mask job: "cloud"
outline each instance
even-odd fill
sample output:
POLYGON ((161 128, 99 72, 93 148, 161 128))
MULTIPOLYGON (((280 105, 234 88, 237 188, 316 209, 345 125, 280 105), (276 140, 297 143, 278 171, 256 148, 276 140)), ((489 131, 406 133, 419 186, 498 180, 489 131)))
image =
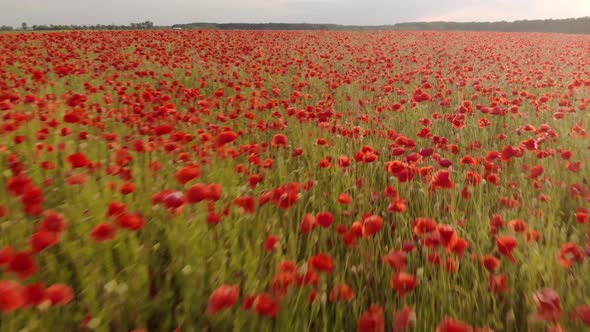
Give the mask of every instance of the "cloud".
POLYGON ((519 17, 512 11, 494 8, 483 8, 480 6, 476 7, 470 7, 458 9, 443 13, 423 17, 418 20, 423 21, 449 21, 462 22, 485 21, 499 21, 506 20, 506 21, 518 19, 519 17))
POLYGON ((568 18, 585 16, 590 15, 590 1, 584 0, 551 1, 543 0, 497 0, 490 2, 473 4, 452 10, 440 12, 436 14, 422 17, 420 21, 456 21, 460 22, 481 21, 509 21, 527 19, 568 18))

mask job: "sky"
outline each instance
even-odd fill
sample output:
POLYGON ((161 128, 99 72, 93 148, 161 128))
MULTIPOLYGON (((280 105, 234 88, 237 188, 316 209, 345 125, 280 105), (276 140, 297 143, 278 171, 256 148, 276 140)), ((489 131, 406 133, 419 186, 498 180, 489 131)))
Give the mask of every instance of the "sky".
POLYGON ((246 23, 273 22, 302 23, 327 23, 361 25, 376 25, 420 21, 491 21, 529 19, 564 18, 590 16, 590 0, 211 0, 30 0, 0 0, 0 25, 20 26, 22 21, 31 24, 127 24, 131 22, 153 21, 157 25, 170 25, 176 23, 207 22, 223 23, 230 22, 246 23))

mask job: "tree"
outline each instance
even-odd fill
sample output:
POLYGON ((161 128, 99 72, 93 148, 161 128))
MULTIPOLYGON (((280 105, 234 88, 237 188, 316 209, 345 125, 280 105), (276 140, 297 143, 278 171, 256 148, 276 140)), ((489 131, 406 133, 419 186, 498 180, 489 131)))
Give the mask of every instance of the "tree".
POLYGON ((28 25, 27 22, 22 22, 21 25, 22 30, 26 30, 28 29, 28 25))

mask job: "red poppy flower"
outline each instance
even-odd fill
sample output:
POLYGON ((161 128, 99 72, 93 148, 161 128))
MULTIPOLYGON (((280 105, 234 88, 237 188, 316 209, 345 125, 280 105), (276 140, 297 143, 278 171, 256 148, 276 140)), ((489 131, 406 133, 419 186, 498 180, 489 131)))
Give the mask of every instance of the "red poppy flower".
POLYGON ((574 319, 578 319, 582 321, 585 325, 590 326, 590 305, 587 304, 578 306, 572 311, 571 316, 574 319))
POLYGON ((286 147, 288 143, 288 139, 286 135, 282 134, 275 134, 272 140, 271 146, 274 147, 286 147))
POLYGON ((184 205, 185 199, 183 192, 175 191, 168 194, 163 197, 162 202, 168 209, 175 209, 179 208, 184 205))
POLYGON ((259 295, 254 299, 253 308, 259 315, 264 316, 271 318, 275 318, 278 316, 281 307, 279 302, 275 298, 268 294, 264 293, 259 295))
POLYGON ((47 230, 47 231, 59 233, 67 229, 67 224, 61 215, 54 211, 50 210, 46 212, 46 217, 40 222, 39 227, 39 231, 47 230))
POLYGON ((57 167, 56 163, 55 163, 51 161, 43 161, 41 164, 41 166, 44 170, 49 171, 56 169, 57 167))
POLYGON ((309 262, 309 266, 319 271, 327 273, 332 273, 334 268, 333 260, 332 257, 327 254, 323 253, 319 253, 321 254, 316 255, 311 258, 309 262))
POLYGON ((576 263, 584 262, 584 257, 583 251, 581 247, 574 243, 567 243, 562 246, 560 251, 558 257, 560 263, 563 267, 568 268, 572 267, 576 263))
POLYGON ((350 194, 346 193, 341 193, 338 198, 338 202, 343 205, 347 205, 352 203, 352 197, 350 194))
POLYGON ((384 222, 382 218, 378 216, 377 216, 372 215, 364 219, 363 226, 363 235, 366 237, 371 237, 375 234, 380 231, 382 227, 384 222))
POLYGON ((211 201, 215 201, 213 202, 220 200, 222 195, 222 187, 220 184, 212 183, 214 184, 209 184, 207 189, 208 195, 208 199, 211 201))
POLYGON ((499 236, 497 237, 496 238, 496 242, 498 249, 500 253, 508 258, 512 263, 516 264, 516 260, 513 255, 513 251, 517 248, 518 242, 515 237, 507 236, 499 236))
POLYGON ((270 289, 272 294, 278 298, 282 298, 287 295, 289 289, 295 280, 294 275, 290 272, 284 272, 286 273, 281 273, 277 275, 271 280, 270 289))
POLYGON ((301 286, 303 285, 308 286, 312 286, 317 287, 319 283, 319 274, 312 269, 310 267, 305 273, 301 274, 296 274, 296 279, 295 279, 297 286, 301 286))
POLYGON ((416 247, 413 242, 407 240, 403 242, 402 246, 402 250, 406 253, 413 252, 416 247))
POLYGON ((246 213, 250 214, 254 214, 256 210, 256 205, 255 198, 252 196, 241 196, 243 197, 238 197, 233 201, 234 205, 235 205, 239 207, 246 213))
POLYGON ((521 233, 526 231, 528 227, 526 223, 522 220, 518 219, 514 219, 509 222, 509 225, 512 230, 517 233, 521 233))
POLYGON ((406 200, 399 197, 395 197, 387 208, 388 213, 389 212, 397 212, 401 213, 405 212, 407 208, 406 204, 408 204, 406 200))
POLYGON ((397 272, 392 275, 390 280, 390 284, 393 289, 397 291, 399 295, 403 298, 410 292, 418 286, 419 282, 415 275, 403 272, 397 272))
POLYGON ((23 205, 27 208, 26 212, 33 215, 40 215, 42 211, 41 205, 44 201, 44 197, 43 192, 40 188, 32 186, 27 189, 25 193, 21 197, 21 201, 23 205), (39 207, 41 211, 37 211, 36 207, 39 207))
POLYGON ((357 326, 357 332, 385 332, 385 326, 383 312, 383 308, 379 306, 372 304, 366 312, 358 319, 357 326))
POLYGON ((329 295, 329 296, 330 301, 347 301, 349 302, 353 300, 354 296, 354 292, 353 290, 349 285, 345 284, 336 284, 331 291, 329 295))
POLYGON ((543 165, 536 165, 529 170, 529 175, 531 179, 535 179, 542 175, 544 171, 545 173, 545 168, 543 168, 543 165))
POLYGON ((580 161, 569 161, 568 159, 567 163, 566 168, 570 171, 574 173, 578 173, 581 171, 582 167, 582 162, 580 161))
POLYGON ((490 289, 493 293, 497 293, 501 292, 506 293, 508 292, 507 282, 507 278, 505 274, 497 275, 490 274, 489 279, 490 289))
POLYGON ((34 256, 29 252, 15 252, 10 262, 8 267, 9 271, 17 275, 21 279, 28 279, 37 272, 37 265, 34 256))
POLYGON ((167 125, 161 125, 154 128, 154 133, 158 136, 162 136, 170 133, 174 130, 173 129, 171 126, 167 125))
POLYGON ((263 176, 259 174, 253 174, 249 176, 248 180, 249 186, 251 189, 255 189, 263 180, 263 176))
POLYGON ((132 193, 135 192, 136 188, 136 187, 133 183, 129 182, 127 182, 123 184, 120 189, 120 193, 123 195, 127 195, 132 193))
POLYGON ((540 232, 536 230, 531 230, 526 233, 526 239, 528 243, 533 242, 533 241, 538 243, 540 241, 541 237, 540 232))
POLYGON ((387 255, 383 256, 383 261, 387 263, 389 265, 395 270, 400 272, 405 271, 406 266, 407 262, 407 257, 406 252, 402 251, 397 251, 391 250, 387 255))
POLYGON ((59 233, 52 232, 46 231, 40 231, 35 233, 31 236, 30 241, 31 248, 34 253, 39 253, 45 249, 55 245, 59 242, 60 238, 59 237, 59 233))
POLYGON ((125 212, 117 216, 116 222, 120 227, 135 231, 142 229, 145 226, 146 222, 145 218, 141 214, 125 212))
POLYGON ((52 305, 57 306, 62 306, 67 304, 73 300, 74 296, 74 292, 72 288, 66 285, 60 284, 54 284, 46 289, 46 297, 50 300, 52 305))
POLYGON ((111 202, 108 206, 108 210, 106 214, 107 217, 115 217, 127 211, 127 205, 119 202, 114 201, 116 202, 111 202))
POLYGON ((416 218, 413 224, 413 228, 414 234, 420 236, 420 235, 424 235, 433 232, 436 228, 437 224, 435 220, 428 218, 416 218))
POLYGON ((455 187, 455 186, 454 182, 450 179, 450 172, 447 170, 440 170, 434 174, 431 180, 430 185, 430 189, 435 189, 439 188, 444 189, 451 189, 455 187))
POLYGON ((590 212, 588 208, 580 207, 579 206, 576 212, 576 219, 579 224, 587 224, 590 220, 590 212))
POLYGON ((295 262, 294 261, 286 260, 284 261, 282 261, 279 265, 279 270, 282 272, 296 272, 297 267, 295 262))
POLYGON ((331 163, 329 159, 324 158, 324 159, 321 160, 318 165, 321 168, 330 169, 331 167, 331 163))
POLYGON ((302 148, 297 148, 293 150, 292 155, 294 157, 298 157, 303 155, 304 153, 304 149, 302 148))
POLYGON ((339 156, 337 159, 337 163, 340 168, 344 169, 350 166, 351 165, 351 161, 349 157, 347 156, 339 156))
POLYGON ((402 309, 398 311, 394 312, 393 329, 394 332, 402 332, 411 330, 415 326, 416 317, 415 313, 412 308, 407 306, 402 309))
POLYGON ((185 193, 186 202, 192 204, 196 203, 209 199, 210 194, 208 185, 203 183, 197 183, 188 188, 185 193))
POLYGON ((91 161, 85 154, 81 153, 76 153, 69 155, 67 158, 68 163, 70 163, 71 167, 74 168, 79 168, 88 167, 92 163, 91 161))
POLYGON ((457 272, 458 268, 457 263, 453 258, 448 258, 445 262, 445 268, 448 273, 453 273, 457 272))
POLYGON ((329 212, 321 212, 316 215, 316 219, 317 223, 318 224, 323 227, 326 228, 330 227, 333 224, 334 220, 334 216, 329 212))
POLYGON ((16 282, 8 280, 0 280, 0 311, 4 313, 13 311, 19 308, 25 304, 25 297, 23 292, 23 288, 16 282))
MULTIPOLYGON (((299 183, 294 182, 290 182, 279 187, 273 190, 271 199, 273 203, 280 208, 285 210, 291 208, 298 201, 299 197, 299 183)), ((305 185, 304 189, 308 190, 305 185)))
POLYGON ((315 216, 311 214, 305 214, 301 222, 301 232, 305 234, 311 232, 311 230, 317 226, 317 222, 315 216))
POLYGON ((175 175, 176 180, 181 184, 183 185, 189 182, 194 179, 199 178, 201 175, 201 171, 199 166, 197 165, 189 165, 180 169, 175 175))
POLYGON ((506 223, 502 217, 503 216, 497 215, 499 214, 494 214, 491 219, 490 222, 490 227, 492 231, 492 234, 496 234, 498 231, 506 226, 506 223))
POLYGON ((81 185, 87 182, 88 181, 88 177, 86 174, 82 173, 76 173, 68 176, 66 181, 68 185, 74 186, 75 185, 81 185))
POLYGON ((558 321, 560 317, 562 312, 560 298, 558 293, 551 289, 542 289, 534 294, 534 298, 536 302, 539 307, 535 317, 540 320, 554 322, 558 321))
POLYGON ((23 288, 23 293, 25 301, 23 305, 25 307, 31 307, 39 305, 47 299, 45 288, 44 284, 40 283, 33 283, 35 284, 30 284, 23 288))
POLYGON ((435 228, 438 232, 441 245, 449 249, 450 250, 457 242, 459 238, 458 237, 455 230, 451 225, 440 224, 435 228))
POLYGON ((279 246, 279 237, 275 235, 270 235, 267 239, 264 246, 264 250, 268 252, 273 251, 279 246))
POLYGON ((95 226, 91 233, 91 237, 97 242, 103 242, 115 239, 116 235, 116 228, 113 224, 109 223, 102 223, 96 226, 95 226))
POLYGON ((436 332, 473 332, 473 329, 467 324, 463 322, 450 318, 446 318, 436 327, 436 332))
POLYGON ((452 252, 456 254, 459 258, 461 258, 465 250, 469 249, 470 244, 468 241, 462 238, 458 238, 451 247, 447 246, 447 250, 452 252))
POLYGON ((222 285, 215 290, 211 295, 209 299, 206 311, 206 315, 214 315, 223 310, 228 309, 232 307, 237 303, 240 293, 240 289, 239 285, 222 285))
POLYGON ((484 256, 482 262, 485 268, 491 273, 493 273, 500 265, 500 260, 495 257, 496 256, 490 255, 489 254, 484 256))
POLYGON ((236 140, 238 136, 235 132, 231 131, 224 131, 218 135, 215 142, 217 146, 223 146, 236 140))

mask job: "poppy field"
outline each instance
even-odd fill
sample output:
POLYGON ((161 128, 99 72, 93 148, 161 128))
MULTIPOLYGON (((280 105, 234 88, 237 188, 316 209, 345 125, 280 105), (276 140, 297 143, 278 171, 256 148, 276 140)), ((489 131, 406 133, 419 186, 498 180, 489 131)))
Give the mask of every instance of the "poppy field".
POLYGON ((590 36, 528 33, 454 32, 337 32, 203 31, 121 31, 0 34, 0 331, 441 331, 587 331, 590 327, 590 139, 590 36))

